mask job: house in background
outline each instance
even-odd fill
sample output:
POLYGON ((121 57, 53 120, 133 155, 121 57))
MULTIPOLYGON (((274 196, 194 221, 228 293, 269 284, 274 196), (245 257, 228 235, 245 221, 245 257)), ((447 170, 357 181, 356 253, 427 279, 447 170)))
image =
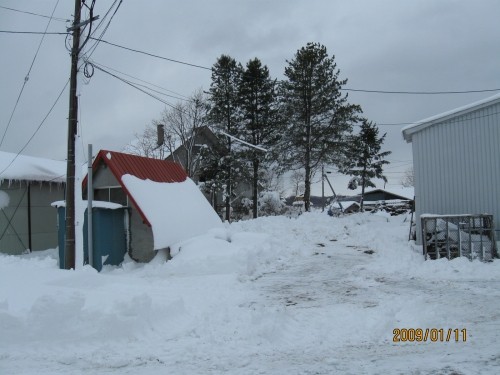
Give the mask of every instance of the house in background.
MULTIPOLYGON (((177 242, 205 233, 209 229, 222 225, 217 215, 194 183, 187 176, 181 165, 173 162, 110 151, 100 150, 92 165, 92 184, 95 201, 118 203, 127 208, 127 214, 122 227, 118 229, 126 240, 128 253, 132 259, 141 262, 148 262, 154 257, 156 250, 165 249, 177 242)), ((86 200, 87 176, 83 182, 83 195, 86 200)))
MULTIPOLYGON (((364 211, 370 211, 376 209, 382 209, 394 215, 402 214, 412 209, 414 197, 414 189, 410 187, 398 187, 400 188, 392 187, 393 188, 382 189, 378 188, 366 190, 364 196, 364 211)), ((361 196, 358 196, 359 202, 361 201, 361 196)))
POLYGON ((425 214, 455 215, 466 214, 492 214, 496 225, 496 239, 500 237, 500 94, 424 120, 401 129, 406 142, 412 143, 415 185, 417 236, 417 243, 422 243, 420 215, 425 214))
POLYGON ((414 194, 414 189, 401 187, 402 188, 394 188, 380 189, 382 188, 368 189, 366 190, 364 196, 364 202, 385 201, 408 201, 413 200, 414 194))
MULTIPOLYGON (((213 178, 214 171, 208 168, 207 161, 210 158, 220 158, 227 154, 227 151, 219 140, 219 137, 225 137, 225 135, 218 135, 207 126, 197 128, 194 137, 189 138, 169 155, 165 160, 179 163, 183 167, 187 174, 195 183, 199 185, 213 178)), ((249 180, 238 181, 238 186, 232 193, 231 201, 234 203, 235 213, 241 208, 240 206, 243 199, 252 199, 252 186, 249 180)), ((203 193, 212 206, 224 217, 223 211, 225 208, 225 204, 222 191, 203 191, 203 193)))
POLYGON ((64 199, 64 195, 66 175, 66 162, 9 153, 0 151, 0 252, 10 254, 20 254, 24 252, 50 249, 58 247, 58 237, 57 218, 50 204, 55 201, 64 199))
POLYGON ((209 149, 223 156, 224 152, 223 149, 216 135, 206 125, 196 129, 195 135, 187 140, 176 149, 165 160, 175 162, 182 165, 188 176, 196 183, 205 179, 203 166, 202 153, 204 149, 209 149))

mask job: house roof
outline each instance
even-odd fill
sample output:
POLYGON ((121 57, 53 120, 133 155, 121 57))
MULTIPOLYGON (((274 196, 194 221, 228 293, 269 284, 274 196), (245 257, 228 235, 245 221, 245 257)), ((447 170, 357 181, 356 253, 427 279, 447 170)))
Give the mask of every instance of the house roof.
POLYGON ((186 180, 187 175, 182 166, 177 163, 163 160, 122 153, 113 151, 101 150, 96 157, 93 163, 93 167, 94 171, 98 167, 100 162, 104 162, 110 169, 117 178, 127 174, 135 176, 140 179, 145 180, 150 180, 156 182, 182 182, 186 180))
POLYGON ((367 195, 366 194, 382 192, 388 193, 398 197, 399 199, 408 200, 413 200, 414 198, 414 188, 412 187, 407 188, 403 187, 399 188, 397 188, 379 189, 380 188, 366 190, 365 192, 365 196, 367 195))
POLYGON ((430 117, 407 126, 402 129, 402 133, 405 140, 409 143, 412 141, 412 135, 426 128, 442 122, 446 120, 472 112, 492 105, 500 102, 500 93, 495 95, 487 98, 440 114, 430 117))
POLYGON ((0 151, 0 181, 5 180, 20 180, 35 181, 58 182, 64 182, 66 178, 66 162, 43 158, 29 156, 0 151))
MULTIPOLYGON (((101 150, 94 160, 92 168, 94 173, 103 162, 106 165, 125 191, 145 222, 149 225, 151 225, 149 221, 137 201, 127 188, 122 179, 126 175, 130 175, 136 177, 141 180, 149 180, 155 182, 171 183, 178 182, 183 182, 187 179, 187 175, 182 166, 174 162, 159 159, 155 159, 113 151, 101 150)), ((87 184, 87 175, 83 182, 84 189, 87 184)))

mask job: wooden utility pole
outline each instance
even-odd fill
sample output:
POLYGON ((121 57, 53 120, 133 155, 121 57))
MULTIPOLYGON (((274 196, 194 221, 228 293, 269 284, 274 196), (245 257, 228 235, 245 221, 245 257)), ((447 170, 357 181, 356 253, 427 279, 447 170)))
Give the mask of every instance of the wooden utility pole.
POLYGON ((70 84, 69 105, 68 128, 67 165, 66 192, 66 216, 65 220, 66 228, 65 234, 64 265, 64 269, 75 269, 75 139, 77 132, 77 126, 78 120, 77 115, 78 111, 77 88, 77 76, 80 47, 81 7, 81 0, 75 0, 74 21, 71 29, 73 32, 73 43, 71 53, 71 69, 70 84))

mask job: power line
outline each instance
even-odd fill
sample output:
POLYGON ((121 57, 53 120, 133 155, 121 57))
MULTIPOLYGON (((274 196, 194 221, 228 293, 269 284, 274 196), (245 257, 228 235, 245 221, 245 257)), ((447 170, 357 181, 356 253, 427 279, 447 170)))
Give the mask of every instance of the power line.
POLYGON ((2 145, 8 130, 11 124, 14 114, 16 110, 25 87, 29 79, 29 76, 39 52, 49 26, 52 20, 53 14, 54 14, 60 0, 57 0, 51 15, 39 44, 32 61, 28 71, 24 79, 24 81, 20 91, 13 109, 6 127, 4 132, 0 141, 0 148, 2 145))
POLYGON ((28 140, 24 145, 17 153, 15 157, 12 160, 0 173, 0 175, 6 171, 26 148, 33 139, 47 119, 51 113, 61 97, 64 92, 70 81, 69 79, 68 79, 65 84, 55 101, 45 116, 40 123, 37 128, 28 140))
MULTIPOLYGON (((91 39, 96 41, 93 46, 89 48, 89 52, 87 58, 90 58, 95 51, 100 42, 101 42, 102 38, 106 32, 110 25, 113 19, 121 5, 123 0, 120 0, 106 26, 97 39, 93 38, 93 36, 101 26, 104 22, 115 5, 118 1, 119 0, 115 0, 97 26, 93 33, 92 33, 88 36, 87 40, 91 39)), ((84 53, 85 56, 88 53, 84 53)))
POLYGON ((102 67, 114 72, 133 79, 137 81, 145 83, 145 85, 134 83, 138 86, 147 88, 152 91, 160 94, 166 96, 176 99, 185 101, 189 101, 191 99, 187 96, 179 93, 165 88, 161 86, 152 83, 141 79, 126 73, 120 71, 100 63, 98 63, 93 60, 88 63, 102 67), (177 95, 175 96, 158 91, 151 88, 149 86, 155 87, 166 92, 177 95))
MULTIPOLYGON (((211 68, 199 65, 181 61, 161 56, 147 52, 127 47, 103 40, 100 40, 100 42, 119 48, 141 54, 160 59, 181 64, 198 68, 206 70, 212 70, 211 68)), ((96 39, 94 38, 90 38, 94 40, 96 39)))
POLYGON ((361 92, 365 93, 388 94, 393 94, 416 95, 434 95, 457 94, 465 94, 476 93, 491 92, 495 92, 500 91, 500 88, 492 89, 473 90, 455 91, 396 91, 374 90, 360 89, 344 88, 339 89, 342 91, 361 92))
POLYGON ((135 84, 112 73, 102 68, 95 64, 95 68, 117 79, 138 90, 155 99, 170 107, 176 109, 175 105, 172 104, 143 89, 142 89, 135 84))
MULTIPOLYGON (((414 125, 416 126, 427 121, 421 121, 423 120, 416 122, 396 123, 380 123, 373 122, 378 126, 397 126, 414 125)), ((453 120, 453 122, 461 122, 483 118, 493 116, 500 114, 500 112, 496 112, 492 113, 479 116, 471 117, 466 116, 465 118, 458 120, 453 120)), ((361 126, 357 124, 356 124, 355 126, 361 126)))
POLYGON ((0 5, 0 8, 8 10, 25 14, 27 14, 41 17, 48 18, 58 21, 63 22, 71 22, 70 20, 56 17, 50 16, 45 15, 27 11, 23 11, 18 9, 11 8, 3 6, 0 5))
MULTIPOLYGON (((473 90, 451 91, 401 91, 379 90, 360 89, 348 88, 340 88, 341 91, 381 94, 419 95, 438 95, 461 94, 481 93, 492 92, 499 92, 500 88, 473 90)), ((99 43, 104 43, 119 48, 152 57, 176 63, 194 67, 206 70, 212 70, 212 68, 166 57, 151 53, 128 47, 114 43, 98 38, 90 37, 89 39, 95 40, 99 43)), ((17 31, 10 31, 0 30, 0 33, 17 33, 36 34, 40 34, 40 32, 17 31)), ((68 33, 48 33, 51 34, 60 34, 65 35, 68 33)))
POLYGON ((70 33, 64 32, 51 32, 31 31, 22 31, 4 30, 0 30, 0 33, 15 34, 25 34, 44 35, 67 35, 70 33))

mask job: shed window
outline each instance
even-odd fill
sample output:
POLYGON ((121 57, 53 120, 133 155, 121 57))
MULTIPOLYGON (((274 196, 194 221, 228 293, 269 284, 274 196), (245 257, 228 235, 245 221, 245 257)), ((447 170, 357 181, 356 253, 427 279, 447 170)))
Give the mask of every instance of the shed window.
POLYGON ((127 195, 121 187, 112 187, 108 188, 102 188, 94 190, 94 200, 105 201, 120 204, 124 206, 128 206, 128 202, 127 195))

